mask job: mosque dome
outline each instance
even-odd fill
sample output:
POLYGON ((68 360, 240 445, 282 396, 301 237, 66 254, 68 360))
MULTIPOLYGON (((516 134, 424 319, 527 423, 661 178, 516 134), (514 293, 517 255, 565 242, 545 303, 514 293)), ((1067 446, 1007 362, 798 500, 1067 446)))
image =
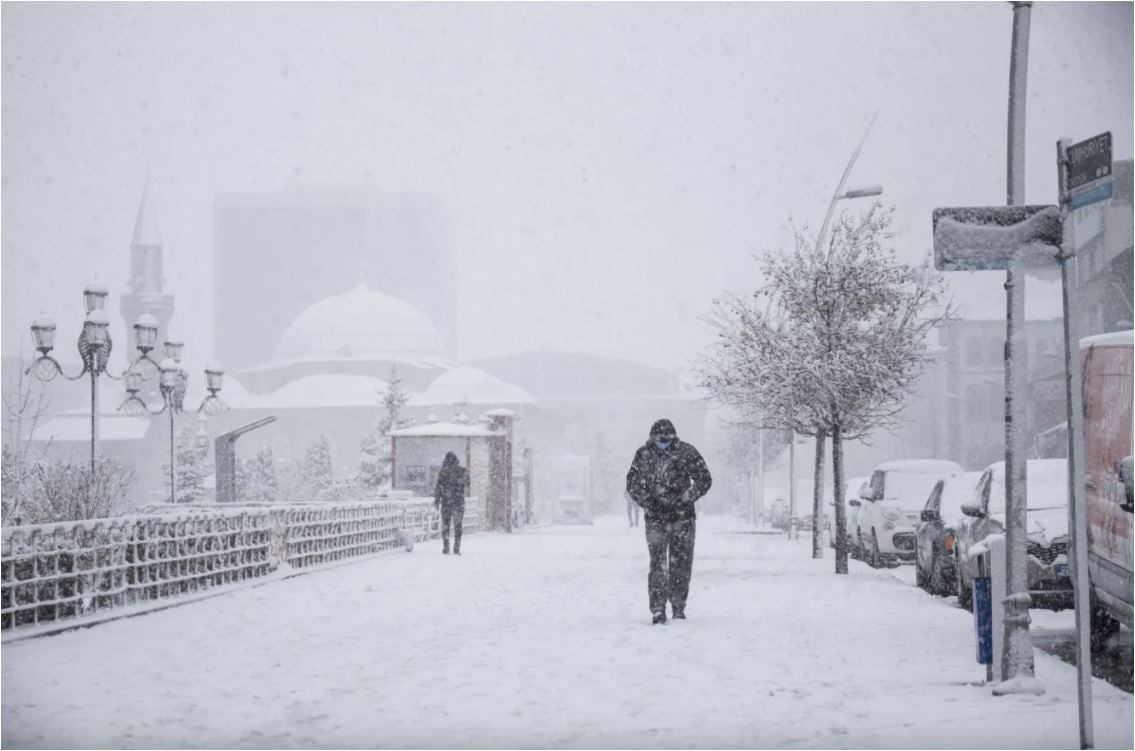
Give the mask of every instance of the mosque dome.
POLYGON ((351 291, 331 296, 309 306, 293 320, 278 343, 275 354, 276 361, 353 359, 376 354, 439 357, 444 350, 442 338, 427 316, 415 307, 396 297, 370 290, 360 283, 351 291))
POLYGON ((534 404, 536 400, 522 387, 501 380, 481 369, 468 365, 462 365, 451 369, 435 378, 424 391, 411 397, 409 402, 411 406, 451 405, 465 403, 473 405, 534 404))

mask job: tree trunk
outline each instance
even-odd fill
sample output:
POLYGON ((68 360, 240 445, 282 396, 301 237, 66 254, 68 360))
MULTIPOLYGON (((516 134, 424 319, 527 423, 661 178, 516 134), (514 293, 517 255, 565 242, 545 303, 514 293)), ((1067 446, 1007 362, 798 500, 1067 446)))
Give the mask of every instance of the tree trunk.
POLYGON ((813 548, 813 559, 819 559, 823 557, 823 505, 822 501, 823 491, 823 472, 826 436, 825 432, 819 431, 816 436, 813 491, 813 528, 812 532, 813 548))
POLYGON ((837 421, 832 430, 833 457, 833 484, 835 511, 835 533, 836 537, 835 572, 839 574, 848 574, 848 556, 844 490, 844 476, 841 427, 837 421))

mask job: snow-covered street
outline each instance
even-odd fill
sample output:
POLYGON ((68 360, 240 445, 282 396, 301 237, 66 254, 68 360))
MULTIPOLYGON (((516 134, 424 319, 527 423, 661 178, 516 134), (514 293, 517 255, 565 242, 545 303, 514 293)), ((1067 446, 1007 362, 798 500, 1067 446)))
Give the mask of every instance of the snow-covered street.
MULTIPOLYGON (((612 516, 592 526, 543 528, 519 533, 470 535, 460 558, 440 555, 439 543, 97 627, 3 647, 3 744, 7 747, 753 747, 1075 747, 1077 739, 1074 669, 1038 651, 1036 672, 1048 689, 1044 697, 993 697, 980 683, 985 670, 975 664, 970 616, 949 602, 928 596, 885 571, 875 571, 853 561, 851 577, 834 577, 831 559, 811 561, 806 543, 750 533, 734 519, 701 517, 687 621, 651 627, 646 602, 644 531, 612 516)), ((1095 681, 1097 746, 1132 747, 1132 696, 1095 681)))

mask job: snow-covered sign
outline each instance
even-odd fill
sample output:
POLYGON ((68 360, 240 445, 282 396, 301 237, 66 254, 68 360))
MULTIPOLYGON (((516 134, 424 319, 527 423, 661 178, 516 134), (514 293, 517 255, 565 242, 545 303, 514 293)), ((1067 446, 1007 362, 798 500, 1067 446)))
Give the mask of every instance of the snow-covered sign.
POLYGON ((1067 151, 1068 167, 1066 174, 1066 186, 1072 209, 1078 209, 1113 197, 1112 138, 1109 131, 1070 146, 1067 151))
POLYGON ((941 208, 934 210, 932 215, 934 242, 935 267, 944 271, 1006 270, 1011 260, 1030 267, 1054 266, 1063 236, 1063 222, 1057 206, 1034 205, 1021 206, 941 208))

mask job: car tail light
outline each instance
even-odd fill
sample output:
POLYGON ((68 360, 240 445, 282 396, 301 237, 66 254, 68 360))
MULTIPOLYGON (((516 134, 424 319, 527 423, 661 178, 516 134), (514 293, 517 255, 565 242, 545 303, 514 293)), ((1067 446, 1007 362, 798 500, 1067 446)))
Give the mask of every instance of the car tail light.
POLYGON ((955 539, 952 532, 948 532, 945 537, 944 544, 945 551, 948 553, 953 553, 955 539))

